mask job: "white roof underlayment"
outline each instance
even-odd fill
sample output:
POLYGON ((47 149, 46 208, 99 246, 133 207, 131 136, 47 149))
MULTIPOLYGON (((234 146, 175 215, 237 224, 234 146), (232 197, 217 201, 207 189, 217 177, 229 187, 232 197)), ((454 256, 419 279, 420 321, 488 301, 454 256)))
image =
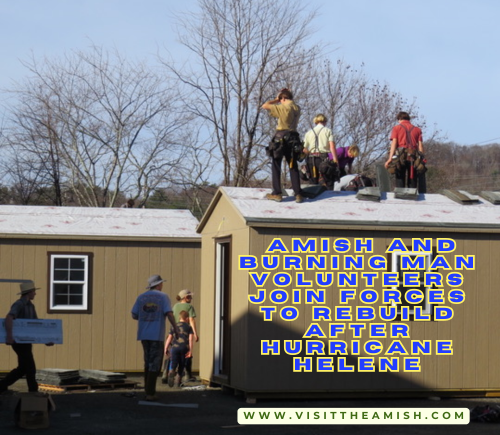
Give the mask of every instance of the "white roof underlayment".
POLYGON ((0 205, 0 235, 30 235, 100 237, 127 238, 135 237, 156 238, 192 238, 199 239, 200 235, 196 233, 197 220, 188 210, 109 208, 68 207, 32 206, 22 206, 0 205))
POLYGON ((358 200, 355 192, 337 192, 327 191, 313 199, 305 199, 303 203, 297 204, 292 192, 279 203, 265 199, 265 194, 270 193, 270 189, 222 187, 223 193, 228 196, 238 211, 249 224, 261 222, 291 222, 341 224, 399 226, 433 226, 475 228, 491 228, 500 229, 500 206, 479 198, 479 203, 471 205, 462 205, 440 194, 421 194, 417 200, 396 199, 393 193, 383 193, 380 202, 358 200))

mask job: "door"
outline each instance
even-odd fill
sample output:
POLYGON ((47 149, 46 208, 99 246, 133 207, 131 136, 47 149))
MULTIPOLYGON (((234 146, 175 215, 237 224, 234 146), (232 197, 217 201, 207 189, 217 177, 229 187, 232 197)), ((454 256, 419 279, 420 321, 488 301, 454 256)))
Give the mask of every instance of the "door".
POLYGON ((231 246, 231 240, 227 238, 216 240, 216 268, 215 275, 216 279, 215 288, 215 323, 214 376, 222 377, 226 378, 229 377, 230 353, 230 296, 231 246))

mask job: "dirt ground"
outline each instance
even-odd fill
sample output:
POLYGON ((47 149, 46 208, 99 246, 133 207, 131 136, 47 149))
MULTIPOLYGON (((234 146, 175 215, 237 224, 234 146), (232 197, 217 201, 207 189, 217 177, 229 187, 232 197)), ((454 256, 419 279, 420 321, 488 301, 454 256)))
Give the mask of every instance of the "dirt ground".
MULTIPOLYGON (((424 434, 428 435, 439 434, 453 435, 472 434, 500 434, 500 423, 471 423, 467 425, 281 425, 239 425, 237 421, 238 408, 276 408, 281 411, 290 408, 305 408, 313 410, 320 408, 354 408, 360 411, 364 408, 438 408, 465 407, 470 409, 477 405, 495 404, 500 405, 500 399, 455 399, 431 400, 427 399, 327 400, 260 400, 255 404, 248 404, 243 397, 217 388, 207 388, 198 383, 191 383, 189 388, 171 388, 158 382, 159 403, 145 403, 141 376, 129 375, 128 380, 140 383, 136 389, 96 390, 51 394, 57 409, 50 414, 50 428, 37 431, 49 434, 72 434, 79 435, 164 433, 189 434, 224 434, 228 433, 247 434, 358 434, 363 435, 424 434)), ((26 391, 26 382, 22 380, 11 386, 11 393, 0 395, 0 435, 18 434, 23 431, 14 425, 14 408, 19 399, 19 393, 26 391)))

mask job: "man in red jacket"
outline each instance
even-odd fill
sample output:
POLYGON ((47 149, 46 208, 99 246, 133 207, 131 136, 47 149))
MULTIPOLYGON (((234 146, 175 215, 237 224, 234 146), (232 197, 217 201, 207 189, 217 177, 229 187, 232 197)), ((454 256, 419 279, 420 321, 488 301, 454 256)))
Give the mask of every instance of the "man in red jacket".
POLYGON ((385 163, 386 169, 392 161, 394 156, 398 162, 395 173, 396 187, 403 187, 418 188, 419 193, 426 193, 425 169, 417 171, 414 162, 418 159, 422 160, 424 151, 423 145, 422 132, 420 128, 411 124, 409 113, 400 111, 397 116, 398 124, 392 130, 390 138, 391 142, 391 146, 388 159, 385 163))

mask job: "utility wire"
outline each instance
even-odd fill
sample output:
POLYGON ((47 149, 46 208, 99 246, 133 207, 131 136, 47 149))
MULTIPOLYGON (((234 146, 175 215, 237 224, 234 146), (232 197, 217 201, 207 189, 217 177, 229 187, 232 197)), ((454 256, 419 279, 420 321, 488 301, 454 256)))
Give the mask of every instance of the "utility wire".
POLYGON ((498 138, 495 138, 481 142, 475 143, 470 145, 479 145, 489 143, 496 140, 500 140, 500 137, 496 137, 498 138))

